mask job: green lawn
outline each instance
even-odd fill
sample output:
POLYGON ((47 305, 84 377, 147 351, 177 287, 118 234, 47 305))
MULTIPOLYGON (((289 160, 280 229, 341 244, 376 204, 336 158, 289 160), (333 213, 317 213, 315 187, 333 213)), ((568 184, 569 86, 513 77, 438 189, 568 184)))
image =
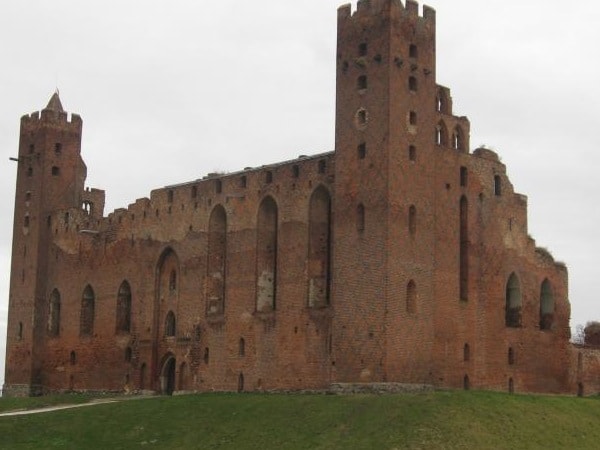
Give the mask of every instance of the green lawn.
MULTIPOLYGON (((0 448, 5 449, 130 449, 134 448, 193 449, 431 449, 518 449, 527 448, 600 449, 600 398, 583 399, 568 397, 510 395, 501 393, 456 391, 406 395, 356 395, 352 396, 256 394, 211 394, 149 398, 25 416, 0 418, 0 448)), ((4 402, 8 399, 1 399, 0 409, 5 409, 4 402)))

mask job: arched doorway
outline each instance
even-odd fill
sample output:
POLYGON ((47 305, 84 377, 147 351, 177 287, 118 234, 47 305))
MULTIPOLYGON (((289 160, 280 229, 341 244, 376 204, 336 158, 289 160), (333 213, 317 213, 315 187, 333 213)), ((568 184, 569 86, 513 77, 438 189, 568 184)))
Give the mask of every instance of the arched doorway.
POLYGON ((176 363, 175 357, 172 355, 167 356, 163 365, 160 378, 161 392, 166 395, 172 395, 175 389, 176 363))

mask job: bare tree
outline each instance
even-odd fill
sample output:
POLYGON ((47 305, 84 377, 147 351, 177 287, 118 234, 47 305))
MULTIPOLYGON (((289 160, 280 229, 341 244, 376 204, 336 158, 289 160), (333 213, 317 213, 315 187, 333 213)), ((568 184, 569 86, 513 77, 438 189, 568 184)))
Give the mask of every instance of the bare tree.
POLYGON ((571 342, 575 344, 584 345, 585 343, 585 328, 583 324, 579 324, 575 326, 575 331, 572 337, 571 342))
POLYGON ((587 323, 584 329, 584 341, 585 345, 594 346, 600 346, 600 322, 592 321, 587 323))

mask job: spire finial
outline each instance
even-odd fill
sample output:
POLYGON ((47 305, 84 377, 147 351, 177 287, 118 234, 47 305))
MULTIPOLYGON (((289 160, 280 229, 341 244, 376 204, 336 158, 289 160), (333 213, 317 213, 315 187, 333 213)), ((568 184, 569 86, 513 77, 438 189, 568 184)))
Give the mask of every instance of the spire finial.
POLYGON ((59 90, 60 89, 56 88, 55 92, 51 97, 45 109, 50 110, 57 112, 64 112, 64 110, 61 102, 59 96, 59 90))

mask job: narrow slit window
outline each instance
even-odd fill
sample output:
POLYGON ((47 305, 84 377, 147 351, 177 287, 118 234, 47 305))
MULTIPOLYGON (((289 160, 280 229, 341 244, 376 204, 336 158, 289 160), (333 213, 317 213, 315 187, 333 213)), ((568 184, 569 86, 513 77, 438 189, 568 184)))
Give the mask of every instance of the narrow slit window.
POLYGON ((416 284, 414 280, 410 280, 407 286, 406 291, 406 312, 413 315, 416 311, 417 295, 416 284))
POLYGON ((410 76, 412 77, 409 77, 408 84, 409 90, 412 92, 416 92, 417 90, 418 85, 417 80, 414 76, 410 76))
POLYGON ((413 236, 416 234, 417 228, 417 214, 416 207, 412 204, 409 208, 409 215, 408 226, 410 235, 413 236))
POLYGON ((414 111, 410 111, 409 116, 409 124, 412 125, 416 125, 417 123, 417 113, 414 111))
POLYGON ((357 120, 359 125, 365 125, 367 122, 367 111, 363 109, 362 109, 358 111, 357 116, 357 120))
POLYGON ((361 56, 366 56, 368 52, 368 47, 367 43, 363 42, 364 43, 360 43, 358 49, 358 55, 361 56))
POLYGON ((216 180, 215 185, 215 190, 217 194, 220 194, 222 191, 222 181, 220 180, 216 180))
POLYGON ((460 186, 462 187, 466 187, 468 182, 468 171, 466 167, 462 166, 461 165, 460 172, 460 186))
POLYGON ((417 58, 418 56, 418 50, 416 45, 415 44, 411 44, 409 47, 409 57, 413 58, 417 58))
POLYGON ((265 182, 268 184, 272 183, 273 179, 273 175, 271 171, 267 171, 265 175, 265 182))
POLYGON ((362 232, 364 231, 365 227, 365 209, 363 204, 362 203, 357 206, 356 215, 356 223, 357 231, 362 232))
POLYGON ((173 311, 169 311, 165 319, 165 328, 164 335, 167 337, 171 337, 175 336, 176 332, 176 319, 174 314, 173 311))
POLYGON ((366 145, 363 141, 363 143, 360 143, 357 148, 358 156, 359 159, 365 159, 366 155, 366 145))
POLYGON ((318 171, 320 174, 324 174, 326 171, 326 161, 324 160, 320 160, 318 164, 318 171))
POLYGON ((298 165, 294 165, 292 168, 292 174, 294 178, 298 178, 300 173, 300 170, 298 165))
POLYGON ((416 148, 414 145, 410 145, 409 148, 408 153, 410 162, 411 161, 416 161, 416 148))
POLYGON ((358 77, 357 82, 357 89, 359 90, 363 90, 367 89, 367 77, 366 75, 362 75, 358 77))
POLYGON ((501 196, 502 194, 502 185, 501 178, 499 175, 495 175, 494 178, 494 192, 496 196, 501 196))

